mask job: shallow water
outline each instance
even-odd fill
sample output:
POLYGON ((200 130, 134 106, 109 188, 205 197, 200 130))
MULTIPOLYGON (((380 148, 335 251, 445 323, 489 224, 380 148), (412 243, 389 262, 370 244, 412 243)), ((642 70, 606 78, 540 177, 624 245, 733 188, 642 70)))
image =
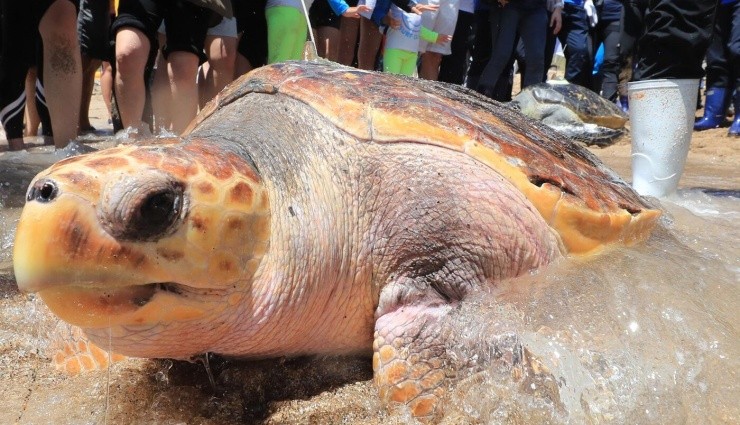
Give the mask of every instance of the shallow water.
MULTIPOLYGON (((483 344, 502 336, 520 341, 527 360, 518 366, 499 360, 483 361, 484 368, 461 382, 446 401, 444 423, 740 423, 739 388, 740 334, 736 312, 740 309, 740 200, 731 192, 708 194, 699 190, 686 190, 663 205, 667 212, 654 236, 645 245, 615 249, 590 259, 563 261, 527 278, 499 287, 494 293, 478 295, 461 308, 461 319, 468 322, 468 335, 483 344)), ((209 358, 213 387, 203 364, 129 359, 104 370, 70 378, 53 370, 49 360, 49 335, 59 331, 59 324, 33 296, 17 293, 9 267, 13 231, 18 215, 18 209, 0 209, 0 363, 0 422, 25 424, 176 423, 234 424, 242 423, 410 423, 405 412, 388 413, 380 405, 371 381, 371 362, 364 358, 298 359, 246 362, 209 358)), ((452 342, 448 350, 461 357, 481 354, 452 342)))

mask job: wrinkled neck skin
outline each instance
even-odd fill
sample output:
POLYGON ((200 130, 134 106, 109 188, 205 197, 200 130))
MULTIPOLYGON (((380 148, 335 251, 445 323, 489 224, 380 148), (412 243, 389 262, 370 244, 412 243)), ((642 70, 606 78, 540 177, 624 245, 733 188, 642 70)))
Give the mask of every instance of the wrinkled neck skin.
MULTIPOLYGON (((140 351, 128 354, 150 357, 188 357, 206 352, 249 358, 283 355, 371 353, 375 320, 405 303, 432 306, 459 300, 472 288, 525 273, 546 264, 563 255, 559 239, 524 197, 499 175, 473 159, 447 149, 403 143, 387 145, 358 141, 325 122, 324 118, 295 101, 278 97, 258 104, 258 112, 245 115, 244 110, 255 111, 249 104, 269 95, 250 95, 219 111, 193 131, 192 137, 205 138, 252 160, 270 196, 271 231, 269 248, 251 282, 242 282, 231 292, 213 298, 213 312, 220 312, 207 320, 159 325, 159 330, 112 329, 114 345, 133 347, 140 351), (231 307, 223 309, 224 300, 239 300, 231 307), (241 123, 228 128, 225 123, 241 123)), ((108 341, 107 329, 87 332, 105 348, 108 341)))
MULTIPOLYGON (((287 102, 245 117, 241 106, 225 108, 193 132, 192 138, 206 139, 223 149, 232 151, 252 161, 268 194, 271 214, 269 246, 252 280, 239 282, 233 290, 225 291, 206 309, 218 313, 211 317, 185 322, 161 324, 152 329, 115 328, 85 330, 94 341, 104 347, 112 340, 112 350, 135 356, 185 358, 206 352, 249 358, 316 353, 369 353, 371 349, 374 305, 377 295, 368 284, 372 270, 366 258, 369 254, 360 242, 369 218, 360 212, 359 191, 350 158, 339 151, 350 148, 321 138, 349 138, 342 134, 323 134, 313 129, 326 127, 325 123, 315 123, 320 116, 291 111, 300 107, 293 102, 287 102), (227 300, 239 300, 225 309, 227 300), (236 128, 223 123, 241 123, 236 128)), ((251 95, 236 102, 242 104, 262 95, 251 95)))

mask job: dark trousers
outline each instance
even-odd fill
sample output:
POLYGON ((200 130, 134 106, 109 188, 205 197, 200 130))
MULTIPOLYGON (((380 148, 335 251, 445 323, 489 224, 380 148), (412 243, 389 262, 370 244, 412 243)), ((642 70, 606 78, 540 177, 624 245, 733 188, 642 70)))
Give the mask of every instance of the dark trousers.
POLYGON ((633 56, 635 47, 637 41, 642 35, 644 31, 644 18, 645 12, 648 6, 648 0, 626 0, 623 5, 621 20, 621 31, 619 44, 620 46, 620 54, 625 58, 633 56))
POLYGON ((473 28, 475 23, 475 14, 460 10, 459 12, 454 34, 451 43, 451 54, 443 56, 440 68, 438 79, 440 81, 456 84, 463 84, 467 68, 470 49, 470 37, 473 32, 473 28))
MULTIPOLYGON (((703 74, 702 63, 710 42, 718 3, 719 0, 649 0, 644 18, 644 30, 636 45, 636 66, 633 77, 635 81, 668 78, 701 78, 703 74)), ((625 9, 633 2, 629 1, 625 5, 625 9)))
POLYGON ((740 89, 740 2, 729 5, 719 5, 712 41, 707 51, 706 56, 707 67, 706 72, 708 88, 716 87, 734 89, 740 89))
POLYGON ((543 81, 547 81, 547 75, 549 68, 552 64, 557 37, 557 35, 553 34, 553 30, 549 27, 549 23, 552 15, 549 11, 548 14, 548 28, 546 32, 545 51, 545 56, 544 60, 545 66, 543 77, 543 81))
POLYGON ((493 88, 506 67, 515 47, 517 30, 522 40, 526 54, 526 72, 522 84, 522 88, 541 82, 544 71, 546 31, 547 27, 547 11, 543 8, 526 9, 515 7, 512 2, 501 10, 501 22, 496 41, 493 46, 491 57, 482 74, 478 85, 493 88))
POLYGON ((570 3, 565 3, 562 13, 563 26, 557 36, 564 47, 566 62, 565 78, 568 82, 584 86, 590 88, 593 63, 592 59, 593 55, 593 50, 589 33, 589 28, 588 19, 582 6, 576 6, 570 3))
MULTIPOLYGON (((494 41, 491 36, 498 36, 501 8, 497 6, 492 6, 491 10, 487 9, 477 9, 475 13, 475 40, 471 55, 471 62, 468 72, 466 82, 466 87, 473 89, 477 88, 483 70, 489 61, 494 41)), ((502 101, 511 100, 511 85, 507 76, 502 76, 495 84, 492 98, 502 101)))
POLYGON ((620 31, 620 21, 613 21, 611 22, 599 22, 595 32, 595 45, 604 44, 604 57, 601 69, 600 87, 598 86, 593 87, 595 92, 600 92, 603 97, 611 101, 615 101, 617 97, 618 82, 618 78, 623 62, 619 49, 620 31))

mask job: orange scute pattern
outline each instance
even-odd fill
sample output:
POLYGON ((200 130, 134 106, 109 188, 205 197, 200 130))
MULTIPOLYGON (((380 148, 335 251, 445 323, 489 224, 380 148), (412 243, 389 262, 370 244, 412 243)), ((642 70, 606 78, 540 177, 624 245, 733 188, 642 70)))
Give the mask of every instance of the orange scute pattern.
POLYGON ((193 124, 191 130, 215 111, 250 91, 288 96, 304 103, 315 109, 334 125, 360 140, 388 143, 396 142, 430 144, 466 153, 486 164, 507 178, 527 197, 559 235, 569 252, 583 254, 592 253, 611 243, 631 243, 645 239, 654 227, 660 212, 649 205, 627 186, 595 161, 589 153, 576 147, 564 138, 499 104, 488 102, 464 90, 413 79, 399 78, 325 64, 306 65, 291 62, 258 69, 233 84, 213 101, 193 124))
MULTIPOLYGON (((194 142, 177 139, 156 139, 151 145, 118 147, 84 156, 75 161, 58 163, 38 177, 54 180, 59 188, 53 203, 31 202, 26 205, 18 230, 15 251, 19 286, 24 290, 52 294, 51 288, 74 286, 112 290, 160 282, 172 282, 198 289, 214 289, 231 288, 236 281, 252 279, 269 244, 271 218, 267 192, 250 164, 236 156, 200 141, 194 142), (183 212, 174 229, 158 239, 149 241, 119 240, 107 233, 100 220, 116 220, 100 213, 102 193, 126 192, 128 186, 115 187, 132 174, 146 184, 149 173, 156 179, 163 171, 183 185, 183 212)), ((122 324, 166 320, 153 306, 149 312, 148 305, 141 308, 120 302, 120 312, 84 291, 68 291, 69 297, 80 296, 80 301, 98 313, 87 316, 63 307, 68 303, 74 306, 75 300, 56 293, 51 303, 64 310, 60 317, 72 323, 94 327, 106 325, 104 314, 118 315, 122 324)), ((187 309, 173 309, 169 317, 185 320, 204 314, 197 307, 187 309)), ((153 300, 164 303, 166 297, 158 295, 153 300)))

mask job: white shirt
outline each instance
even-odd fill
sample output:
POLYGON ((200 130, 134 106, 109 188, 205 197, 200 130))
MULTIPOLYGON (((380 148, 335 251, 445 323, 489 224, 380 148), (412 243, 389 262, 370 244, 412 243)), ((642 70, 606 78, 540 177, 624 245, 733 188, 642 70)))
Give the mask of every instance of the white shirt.
POLYGON ((400 25, 399 29, 395 29, 389 28, 386 34, 386 48, 391 48, 414 52, 419 52, 419 41, 422 22, 421 15, 413 13, 406 13, 396 6, 392 5, 390 11, 392 18, 399 21, 400 25))

